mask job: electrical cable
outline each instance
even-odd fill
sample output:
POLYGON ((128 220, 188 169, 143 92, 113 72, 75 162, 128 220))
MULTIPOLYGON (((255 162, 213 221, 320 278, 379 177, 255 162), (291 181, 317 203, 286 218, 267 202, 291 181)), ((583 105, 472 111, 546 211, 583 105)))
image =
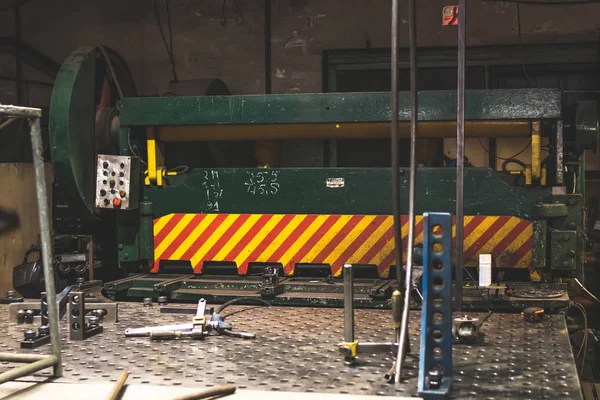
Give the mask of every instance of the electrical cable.
POLYGON ((510 164, 516 164, 522 167, 522 171, 526 171, 527 167, 524 162, 521 161, 515 158, 510 158, 505 160, 502 164, 501 168, 502 172, 506 173, 510 173, 510 171, 506 167, 510 164))
POLYGON ((585 308, 578 303, 574 303, 574 307, 578 309, 581 313, 584 319, 584 334, 582 340, 582 342, 579 348, 579 350, 575 358, 576 360, 580 357, 583 347, 584 344, 587 339, 587 313, 585 310, 585 308))
POLYGON ((574 280, 589 296, 597 302, 599 302, 600 304, 600 299, 593 294, 576 278, 574 278, 574 280))
POLYGON ((581 365, 579 375, 581 377, 585 366, 585 362, 587 350, 588 336, 588 324, 587 313, 585 309, 582 305, 578 303, 574 303, 574 306, 579 309, 582 314, 584 318, 584 332, 581 345, 577 354, 575 358, 577 360, 581 354, 582 356, 581 365))
MULTIPOLYGON (((158 5, 157 0, 153 0, 154 11, 155 15, 161 38, 166 49, 169 60, 171 65, 173 77, 174 81, 178 81, 176 71, 176 67, 173 50, 169 45, 166 38, 161 21, 159 9, 158 5)), ((167 17, 168 26, 168 30, 171 34, 170 15, 170 11, 168 5, 168 0, 165 0, 167 17)), ((170 37, 171 46, 172 46, 172 33, 170 37)))
MULTIPOLYGON (((164 0, 167 18, 168 30, 169 35, 170 53, 171 60, 174 66, 175 63, 173 40, 172 28, 171 21, 171 17, 169 3, 170 0, 164 0)), ((177 81, 176 73, 175 69, 173 72, 175 81, 177 81)))
POLYGON ((139 153, 140 152, 135 151, 131 143, 131 129, 128 129, 128 132, 127 137, 129 149, 132 154, 139 158, 141 163, 145 166, 147 167, 147 164, 143 159, 139 153))
POLYGON ((263 307, 263 305, 259 305, 261 306, 254 306, 238 310, 232 312, 228 314, 222 316, 220 317, 224 320, 229 317, 236 314, 253 310, 259 308, 263 307))
POLYGON ((261 299, 252 297, 240 297, 229 301, 223 304, 217 309, 216 313, 219 314, 225 309, 228 307, 241 301, 251 301, 258 302, 262 304, 267 306, 271 306, 271 304, 261 299))
MULTIPOLYGON (((519 45, 522 49, 523 47, 521 29, 520 7, 520 3, 517 3, 516 6, 517 13, 518 37, 519 45)), ((522 68, 529 85, 533 87, 534 86, 533 82, 531 78, 527 72, 525 65, 522 59, 521 58, 521 62, 522 68)))
POLYGON ((186 165, 181 165, 167 170, 167 175, 175 174, 175 176, 183 175, 189 172, 190 171, 190 167, 186 165))
POLYGON ((481 297, 485 304, 486 310, 487 308, 488 313, 492 313, 491 306, 488 299, 484 296, 478 283, 466 268, 467 267, 463 267, 464 272, 468 275, 471 280, 475 285, 481 297))
POLYGON ((463 266, 464 271, 469 277, 472 280, 476 287, 480 296, 484 302, 488 312, 486 316, 479 322, 478 327, 481 328, 486 321, 490 318, 493 313, 489 300, 483 294, 480 287, 477 282, 467 269, 463 266))
MULTIPOLYGON (((504 160, 508 160, 516 158, 518 156, 527 150, 527 148, 531 145, 531 141, 529 141, 527 145, 520 151, 514 155, 510 157, 507 158, 496 156, 497 159, 504 160)), ((480 137, 479 140, 480 145, 483 149, 483 150, 489 154, 490 152, 483 144, 481 141, 480 137)))

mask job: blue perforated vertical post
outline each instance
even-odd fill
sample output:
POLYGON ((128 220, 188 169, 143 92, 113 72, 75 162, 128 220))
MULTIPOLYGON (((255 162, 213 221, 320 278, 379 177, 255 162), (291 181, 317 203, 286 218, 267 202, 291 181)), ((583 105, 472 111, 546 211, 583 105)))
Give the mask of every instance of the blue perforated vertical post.
POLYGON ((420 396, 426 399, 444 399, 448 397, 452 376, 452 300, 451 296, 452 278, 451 273, 452 269, 451 260, 452 248, 451 244, 452 232, 451 215, 447 213, 424 213, 423 273, 423 296, 418 390, 420 396))

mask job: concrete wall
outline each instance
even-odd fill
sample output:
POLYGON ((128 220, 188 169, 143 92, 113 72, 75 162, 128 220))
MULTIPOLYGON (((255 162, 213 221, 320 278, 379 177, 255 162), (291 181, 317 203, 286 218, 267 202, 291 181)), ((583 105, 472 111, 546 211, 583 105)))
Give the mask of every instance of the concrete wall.
MULTIPOLYGON (((30 1, 23 8, 23 40, 61 62, 71 51, 81 45, 102 44, 113 48, 125 58, 133 73, 140 95, 155 95, 164 92, 172 75, 165 49, 160 37, 151 0, 107 0, 100 2, 89 0, 64 0, 60 1, 30 1)), ((321 92, 321 53, 323 49, 377 47, 388 47, 390 42, 390 2, 378 0, 272 0, 272 49, 273 93, 321 92)), ((180 79, 219 77, 237 94, 260 93, 264 90, 263 39, 263 1, 237 0, 239 11, 234 0, 170 0, 177 71, 180 79), (221 12, 224 1, 226 23, 222 24, 221 12)), ((522 43, 539 43, 593 41, 598 40, 600 4, 572 6, 520 6, 522 43)), ((469 2, 468 45, 518 44, 516 4, 477 0, 469 2)), ((418 3, 418 41, 420 46, 456 46, 455 28, 441 26, 441 9, 448 4, 446 0, 427 0, 418 3)), ((25 99, 36 105, 49 105, 49 90, 26 85, 25 99)), ((13 35, 12 11, 0 13, 0 36, 13 35)), ((468 141, 467 153, 473 161, 481 160, 485 166, 485 156, 477 141, 468 141)), ((3 103, 14 102, 14 89, 12 84, 4 82, 0 84, 0 99, 3 103)), ((14 75, 13 57, 3 55, 0 59, 0 75, 14 75)), ((502 141, 499 145, 499 155, 515 153, 523 146, 520 142, 502 141)), ((283 148, 283 157, 288 159, 302 152, 297 143, 283 148)), ((402 16, 400 43, 404 48, 407 44, 407 20, 402 16)), ((600 159, 589 157, 588 168, 599 168, 600 159)), ((304 143, 306 152, 320 148, 320 143, 304 143)), ((26 78, 43 79, 35 71, 25 70, 26 78)), ((302 157, 315 166, 322 162, 318 157, 302 157)), ((402 15, 407 15, 407 1, 400 1, 402 15)), ((453 144, 448 142, 446 148, 450 152, 453 144)), ((164 28, 167 23, 162 11, 164 28)))

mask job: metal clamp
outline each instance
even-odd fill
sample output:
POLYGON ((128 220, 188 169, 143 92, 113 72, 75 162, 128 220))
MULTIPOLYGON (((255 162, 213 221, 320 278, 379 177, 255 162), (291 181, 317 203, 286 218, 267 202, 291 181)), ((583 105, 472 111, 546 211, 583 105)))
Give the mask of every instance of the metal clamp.
POLYGON ((451 239, 452 235, 451 215, 447 213, 424 213, 423 220, 424 227, 423 264, 423 294, 418 391, 420 396, 429 399, 447 399, 450 389, 452 374, 452 263, 451 259, 452 251, 451 239))
MULTIPOLYGON (((25 318, 25 320, 20 320, 24 313, 28 313, 31 317, 39 315, 42 308, 42 298, 40 301, 36 300, 35 301, 31 300, 9 304, 9 321, 15 323, 30 322, 28 323, 34 322, 33 318, 25 318)), ((59 321, 66 311, 67 296, 72 287, 67 286, 62 292, 56 295, 57 308, 59 309, 59 321)))
POLYGON ((98 317, 90 318, 89 324, 86 320, 85 315, 86 315, 85 298, 83 292, 73 292, 69 294, 69 324, 70 340, 84 340, 103 331, 103 327, 98 324, 98 317))

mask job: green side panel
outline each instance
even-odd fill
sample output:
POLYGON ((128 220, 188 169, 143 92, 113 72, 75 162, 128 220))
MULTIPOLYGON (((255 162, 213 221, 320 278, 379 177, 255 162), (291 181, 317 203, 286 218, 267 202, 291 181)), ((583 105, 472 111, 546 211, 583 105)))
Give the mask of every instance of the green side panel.
POLYGON ((541 203, 535 205, 534 210, 534 217, 543 219, 548 218, 553 218, 564 217, 568 216, 569 210, 565 204, 556 203, 552 203, 546 204, 541 203))
MULTIPOLYGON (((128 263, 132 263, 133 266, 137 266, 140 259, 147 260, 139 255, 145 251, 140 245, 140 238, 145 235, 147 240, 147 220, 146 223, 146 232, 139 231, 142 220, 140 216, 140 209, 134 210, 122 210, 115 215, 116 223, 116 234, 118 246, 118 259, 120 267, 126 267, 128 263)), ((132 135, 129 129, 120 127, 118 137, 118 147, 120 155, 125 155, 132 156, 129 145, 132 135)), ((137 176, 139 190, 141 191, 143 180, 141 173, 137 176)), ((141 194, 138 193, 136 197, 141 198, 141 194)), ((145 256, 149 255, 147 250, 145 256)), ((134 190, 132 185, 132 194, 134 190)))
POLYGON ((549 241, 550 249, 550 267, 554 270, 576 270, 576 259, 577 233, 574 231, 563 231, 554 229, 550 229, 550 243, 549 241))
POLYGON ((95 193, 95 169, 96 165, 95 144, 95 52, 94 47, 82 47, 70 55, 63 64, 57 76, 52 94, 49 117, 50 148, 56 184, 59 186, 61 194, 68 203, 74 214, 86 221, 97 221, 94 211, 95 193))
POLYGON ((533 220, 533 244, 532 265, 537 268, 541 268, 546 267, 547 237, 547 220, 533 220))
MULTIPOLYGON (((178 125, 247 124, 317 123, 356 122, 390 122, 390 92, 371 93, 335 93, 227 96, 151 97, 125 98, 120 101, 120 122, 122 126, 178 125)), ((472 90, 466 92, 466 102, 465 119, 472 120, 561 119, 561 91, 554 89, 511 89, 507 90, 472 90)), ((454 121, 456 117, 456 91, 427 91, 419 93, 419 121, 454 121)), ((410 101, 408 92, 399 92, 399 120, 408 121, 410 117, 410 101)))
MULTIPOLYGON (((145 200, 153 203, 154 218, 171 213, 202 213, 213 212, 236 213, 365 214, 391 214, 391 170, 380 168, 365 169, 345 168, 311 168, 291 169, 194 169, 185 176, 170 178, 170 186, 160 188, 147 186, 144 190, 145 200)), ((464 210, 466 215, 509 215, 532 220, 533 205, 551 196, 551 189, 546 187, 515 187, 506 182, 507 176, 487 168, 466 168, 465 173, 464 210)), ((427 211, 455 213, 455 170, 451 168, 420 168, 417 172, 416 212, 420 214, 427 211)), ((408 170, 401 172, 401 213, 408 213, 408 170)))
MULTIPOLYGON (((553 244, 551 236, 549 243, 551 257, 555 260, 549 259, 551 267, 554 261, 556 268, 571 271, 573 276, 580 277, 584 274, 582 268, 583 263, 581 257, 584 246, 583 230, 584 218, 584 197, 580 194, 570 194, 568 195, 559 195, 553 196, 553 201, 563 204, 568 208, 568 215, 564 217, 554 218, 548 220, 548 226, 550 230, 549 236, 552 232, 565 231, 569 237, 569 241, 564 243, 557 242, 553 244), (572 259, 573 267, 571 267, 571 259, 572 255, 571 250, 575 252, 572 259), (565 268, 562 263, 566 261, 569 264, 565 268), (559 245, 560 249, 554 248, 554 244, 559 245), (571 236, 574 237, 572 242, 571 236)), ((556 233, 555 236, 560 238, 560 234, 556 233)))

